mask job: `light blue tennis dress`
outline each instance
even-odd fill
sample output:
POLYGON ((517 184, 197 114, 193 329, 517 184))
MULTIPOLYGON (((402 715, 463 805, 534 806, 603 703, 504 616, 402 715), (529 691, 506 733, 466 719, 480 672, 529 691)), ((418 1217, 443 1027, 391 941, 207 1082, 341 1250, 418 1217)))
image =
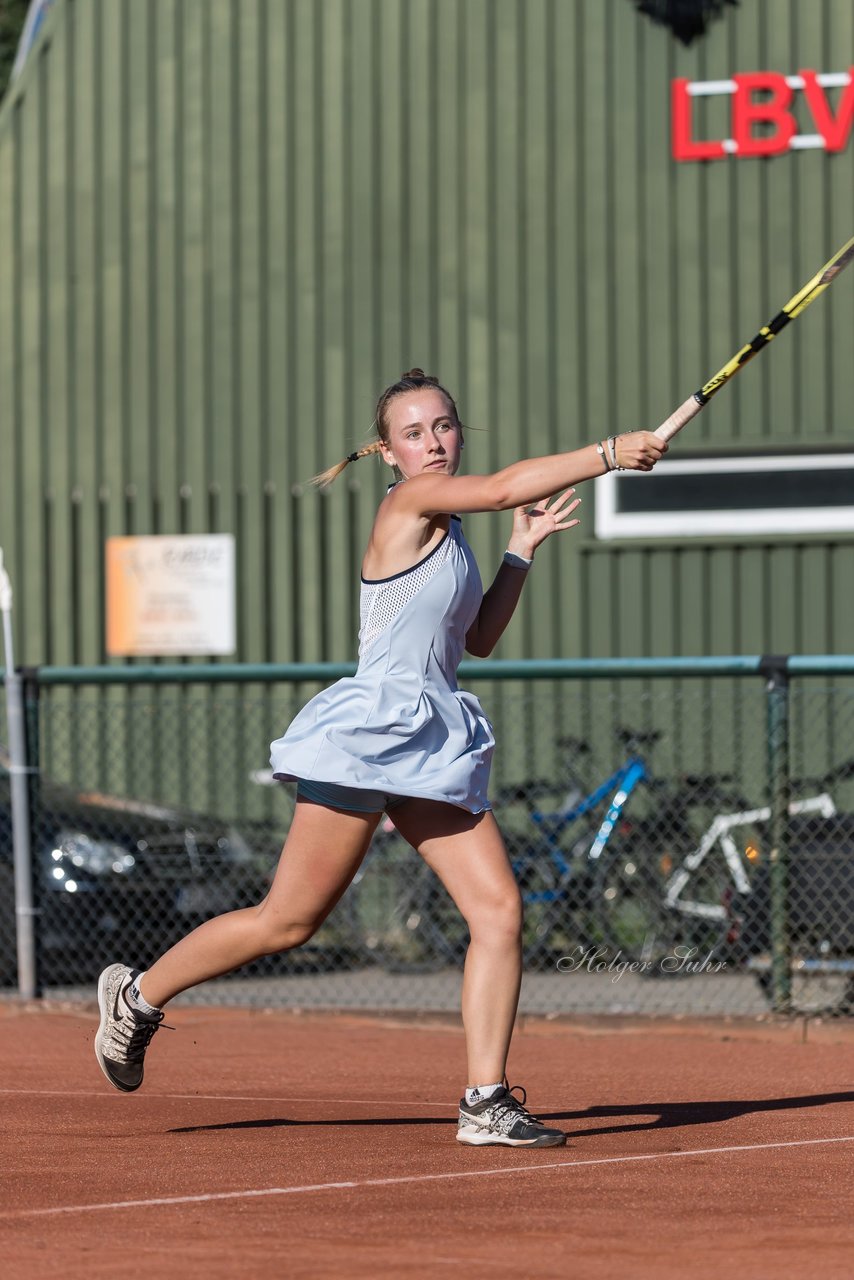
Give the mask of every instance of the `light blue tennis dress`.
POLYGON ((476 617, 484 594, 477 564, 463 534, 459 517, 452 516, 447 534, 425 558, 411 568, 384 580, 361 580, 359 665, 355 676, 338 681, 311 700, 298 714, 282 737, 271 744, 271 767, 279 780, 304 780, 447 802, 476 814, 489 809, 488 784, 494 741, 492 729, 476 697, 457 688, 456 671, 464 652, 466 634, 476 617))

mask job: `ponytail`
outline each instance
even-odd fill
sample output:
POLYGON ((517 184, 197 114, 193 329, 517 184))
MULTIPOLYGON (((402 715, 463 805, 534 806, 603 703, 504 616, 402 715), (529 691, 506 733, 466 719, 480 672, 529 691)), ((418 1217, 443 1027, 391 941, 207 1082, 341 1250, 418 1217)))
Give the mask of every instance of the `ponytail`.
POLYGON ((382 442, 377 439, 350 454, 344 459, 321 473, 312 477, 307 483, 323 489, 327 488, 346 468, 349 464, 360 458, 374 455, 380 452, 382 442))

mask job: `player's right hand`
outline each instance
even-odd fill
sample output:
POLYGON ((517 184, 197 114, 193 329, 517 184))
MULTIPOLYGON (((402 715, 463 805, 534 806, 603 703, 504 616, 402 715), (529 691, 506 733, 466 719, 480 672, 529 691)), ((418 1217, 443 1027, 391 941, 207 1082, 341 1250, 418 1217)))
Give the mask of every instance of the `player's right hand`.
POLYGON ((650 471, 668 449, 668 445, 654 433, 649 431, 635 431, 616 436, 615 449, 617 467, 624 469, 650 471))

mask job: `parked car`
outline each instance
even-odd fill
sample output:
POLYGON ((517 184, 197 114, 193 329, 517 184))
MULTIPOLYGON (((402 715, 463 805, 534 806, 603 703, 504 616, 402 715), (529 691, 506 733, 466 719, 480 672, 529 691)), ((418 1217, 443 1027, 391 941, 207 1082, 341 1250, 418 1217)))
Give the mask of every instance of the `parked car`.
MULTIPOLYGON (((217 819, 102 794, 81 793, 43 779, 32 838, 39 981, 50 986, 91 980, 105 963, 118 957, 131 957, 135 963, 148 964, 166 947, 204 920, 227 910, 257 903, 266 893, 276 852, 266 841, 253 847, 240 831, 217 819)), ((0 987, 13 986, 16 980, 15 907, 10 785, 7 754, 0 747, 0 987)))

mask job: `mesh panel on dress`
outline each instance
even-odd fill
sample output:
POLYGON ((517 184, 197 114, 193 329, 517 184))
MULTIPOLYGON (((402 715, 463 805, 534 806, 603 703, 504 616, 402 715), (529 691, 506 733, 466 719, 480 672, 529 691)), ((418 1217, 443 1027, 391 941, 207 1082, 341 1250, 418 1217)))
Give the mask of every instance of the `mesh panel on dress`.
POLYGON ((416 566, 393 578, 376 582, 362 582, 360 608, 359 657, 363 656, 369 648, 396 618, 402 610, 438 571, 447 560, 452 541, 450 531, 435 550, 416 566))

